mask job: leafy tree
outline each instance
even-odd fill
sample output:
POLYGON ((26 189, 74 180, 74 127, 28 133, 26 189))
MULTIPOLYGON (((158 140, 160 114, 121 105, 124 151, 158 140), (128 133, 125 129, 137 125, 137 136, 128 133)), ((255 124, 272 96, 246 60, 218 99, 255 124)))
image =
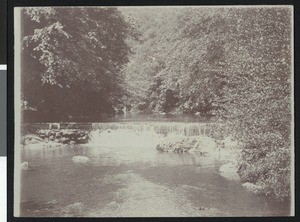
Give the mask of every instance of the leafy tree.
POLYGON ((216 41, 213 37, 223 32, 223 27, 220 26, 208 35, 195 31, 191 25, 197 21, 197 27, 206 26, 205 21, 209 19, 215 19, 214 23, 218 23, 220 19, 204 10, 186 9, 164 9, 164 14, 158 9, 149 9, 146 18, 148 22, 143 26, 145 20, 140 14, 135 18, 142 24, 140 29, 143 34, 140 38, 130 62, 124 71, 133 96, 139 102, 144 101, 150 110, 155 111, 165 111, 169 112, 175 109, 178 112, 194 113, 199 111, 205 115, 209 115, 212 110, 218 108, 214 106, 214 96, 221 94, 221 89, 223 85, 223 74, 219 71, 222 67, 223 51, 221 43, 216 41), (172 90, 176 99, 171 108, 167 98, 167 93, 172 90), (198 14, 202 16, 199 20, 198 14), (149 28, 149 23, 152 24, 149 28))
POLYGON ((136 9, 126 8, 122 9, 123 14, 130 18, 128 22, 134 26, 140 33, 137 41, 133 41, 130 43, 133 53, 130 58, 130 62, 124 67, 123 71, 130 96, 129 102, 134 106, 140 105, 143 109, 147 109, 151 111, 163 111, 163 105, 166 98, 167 82, 162 82, 167 79, 162 76, 165 68, 165 57, 167 52, 170 52, 170 44, 165 44, 166 35, 173 33, 172 29, 175 24, 177 9, 153 8, 149 8, 134 10, 136 9))
POLYGON ((121 13, 115 8, 61 7, 47 8, 23 8, 23 48, 22 52, 23 64, 22 68, 24 100, 28 101, 30 105, 36 108, 43 118, 47 120, 56 119, 60 120, 70 116, 98 116, 103 113, 108 113, 112 111, 112 106, 121 102, 124 90, 123 84, 124 79, 119 70, 128 60, 130 49, 126 43, 126 39, 131 32, 121 13))
POLYGON ((273 194, 280 198, 286 197, 290 195, 290 165, 291 143, 291 106, 290 102, 291 94, 291 28, 291 10, 287 8, 258 8, 254 9, 233 10, 229 12, 232 26, 233 37, 235 42, 228 51, 227 60, 230 65, 228 80, 231 81, 226 86, 225 94, 226 102, 224 105, 228 111, 228 117, 233 121, 236 135, 245 143, 242 156, 241 173, 242 179, 260 184, 263 188, 262 192, 268 195, 273 194))

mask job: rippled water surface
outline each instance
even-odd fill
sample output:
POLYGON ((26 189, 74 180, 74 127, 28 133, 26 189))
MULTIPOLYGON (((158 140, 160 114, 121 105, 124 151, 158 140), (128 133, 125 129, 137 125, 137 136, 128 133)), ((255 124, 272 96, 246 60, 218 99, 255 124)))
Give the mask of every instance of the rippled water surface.
POLYGON ((84 146, 67 146, 43 148, 28 146, 22 149, 22 161, 29 161, 30 169, 22 172, 21 201, 21 216, 74 216, 95 217, 118 216, 272 216, 289 214, 289 207, 287 203, 278 202, 261 196, 256 196, 244 189, 239 181, 231 181, 220 176, 218 170, 223 161, 217 156, 200 156, 196 154, 186 154, 164 153, 157 152, 154 145, 157 138, 152 138, 153 144, 141 135, 137 134, 131 138, 129 135, 121 137, 113 133, 110 141, 116 140, 110 144, 104 141, 101 145, 101 140, 84 146), (76 155, 88 156, 92 161, 88 164, 77 164, 72 162, 72 157, 76 155))

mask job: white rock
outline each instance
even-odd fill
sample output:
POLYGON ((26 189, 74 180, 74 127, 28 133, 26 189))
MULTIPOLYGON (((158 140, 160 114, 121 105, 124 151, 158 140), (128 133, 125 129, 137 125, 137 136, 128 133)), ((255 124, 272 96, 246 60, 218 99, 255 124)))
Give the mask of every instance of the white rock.
POLYGON ((240 179, 239 176, 237 172, 238 168, 237 170, 237 165, 235 163, 229 162, 229 163, 222 165, 219 169, 220 174, 221 176, 227 178, 225 179, 234 180, 238 180, 240 179))
POLYGON ((23 162, 21 165, 21 170, 28 170, 29 169, 29 165, 28 162, 23 162))
POLYGON ((74 156, 72 159, 73 163, 84 163, 82 164, 90 162, 90 158, 85 156, 74 156))
POLYGON ((244 183, 241 185, 249 191, 256 193, 260 190, 264 188, 260 185, 255 184, 253 183, 248 182, 244 183))

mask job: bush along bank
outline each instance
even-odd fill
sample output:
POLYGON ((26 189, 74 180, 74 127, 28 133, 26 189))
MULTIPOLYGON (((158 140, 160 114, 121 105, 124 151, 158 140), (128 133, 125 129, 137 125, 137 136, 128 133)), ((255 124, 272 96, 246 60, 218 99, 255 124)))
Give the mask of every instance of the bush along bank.
POLYGON ((269 146, 264 145, 255 143, 248 143, 243 149, 241 156, 241 160, 238 171, 242 181, 245 182, 244 185, 247 189, 257 194, 274 197, 280 200, 289 199, 291 190, 290 187, 290 180, 291 176, 290 171, 290 150, 288 144, 285 148, 277 147, 273 140, 272 143, 268 144, 269 146))
POLYGON ((34 144, 43 143, 46 145, 52 146, 64 144, 84 144, 89 142, 89 135, 90 131, 88 130, 76 129, 50 129, 48 130, 42 129, 36 131, 36 134, 29 134, 24 136, 22 142, 23 145, 34 144))

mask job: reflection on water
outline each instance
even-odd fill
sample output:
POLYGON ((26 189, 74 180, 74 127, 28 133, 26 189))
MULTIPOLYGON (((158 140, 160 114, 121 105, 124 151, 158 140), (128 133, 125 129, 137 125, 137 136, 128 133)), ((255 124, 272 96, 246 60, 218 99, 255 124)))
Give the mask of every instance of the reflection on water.
POLYGON ((101 139, 90 144, 82 146, 66 146, 36 149, 29 146, 22 149, 22 161, 29 162, 30 170, 22 172, 21 205, 21 216, 83 216, 90 217, 113 216, 254 216, 289 215, 288 203, 282 203, 263 197, 256 196, 244 189, 239 181, 230 181, 220 176, 218 170, 222 162, 217 156, 201 156, 194 154, 159 153, 155 149, 155 144, 161 135, 124 133, 122 138, 116 133, 110 138, 108 134, 101 139), (91 162, 85 165, 73 163, 71 158, 76 155, 82 155, 90 158, 91 162))

